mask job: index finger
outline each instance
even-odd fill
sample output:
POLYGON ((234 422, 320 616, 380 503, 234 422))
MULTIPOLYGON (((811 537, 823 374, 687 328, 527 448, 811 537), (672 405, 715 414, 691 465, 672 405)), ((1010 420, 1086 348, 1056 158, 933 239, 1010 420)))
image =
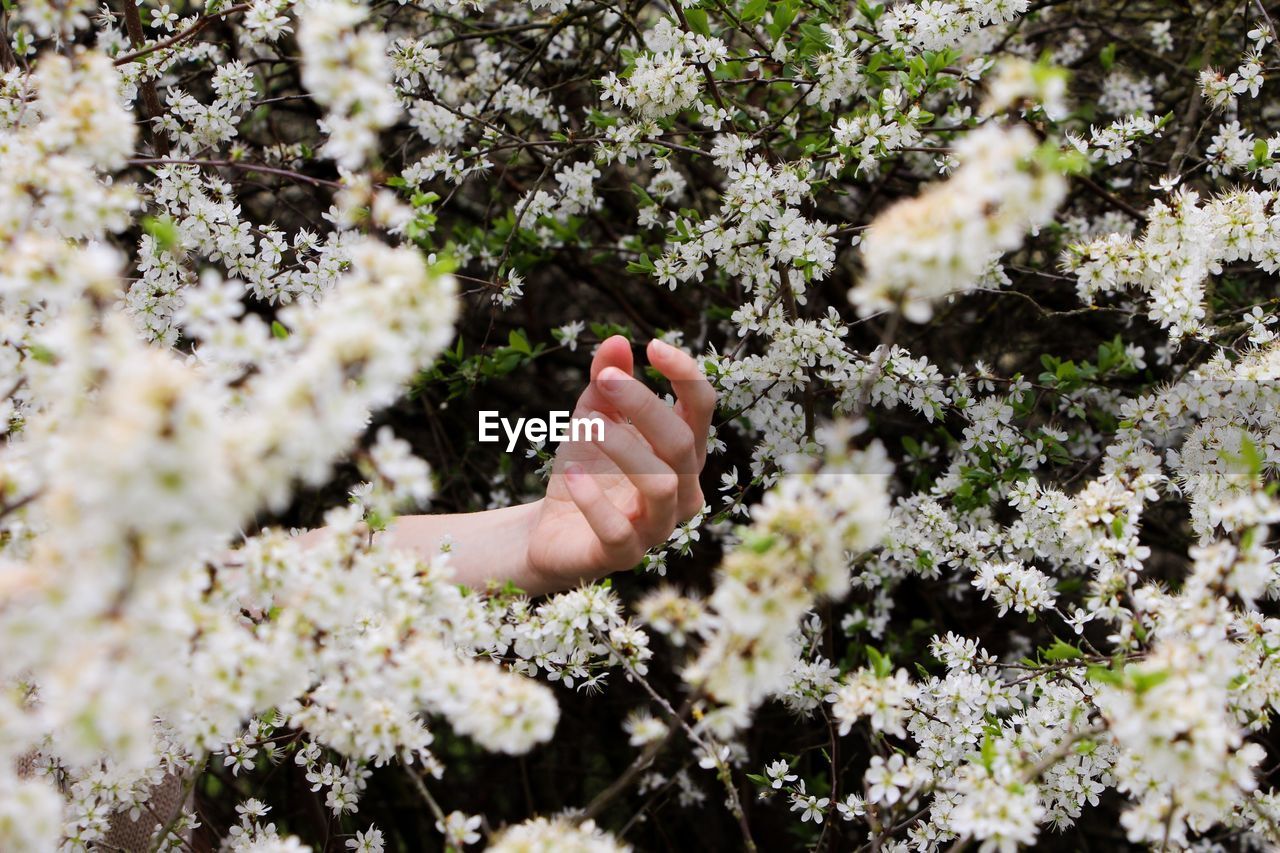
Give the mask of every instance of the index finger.
POLYGON ((648 346, 647 353, 651 364, 659 370, 672 384, 678 400, 674 410, 694 432, 699 465, 706 459, 706 438, 709 432, 715 408, 716 393, 695 359, 681 350, 658 339, 653 339, 648 346))

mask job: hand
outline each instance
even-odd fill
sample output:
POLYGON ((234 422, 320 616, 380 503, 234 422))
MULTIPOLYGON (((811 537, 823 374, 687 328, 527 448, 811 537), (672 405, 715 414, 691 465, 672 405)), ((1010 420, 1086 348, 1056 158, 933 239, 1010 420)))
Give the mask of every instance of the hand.
POLYGON ((571 587, 582 579, 594 579, 637 564, 649 548, 666 541, 677 524, 698 514, 704 501, 698 478, 706 457, 706 441, 714 411, 715 393, 693 358, 674 347, 654 339, 646 348, 650 363, 672 382, 678 402, 671 407, 634 377, 630 343, 618 335, 601 343, 591 365, 591 381, 577 402, 573 418, 604 418, 604 441, 571 441, 560 444, 545 498, 537 504, 527 543, 527 586, 533 593, 571 587))

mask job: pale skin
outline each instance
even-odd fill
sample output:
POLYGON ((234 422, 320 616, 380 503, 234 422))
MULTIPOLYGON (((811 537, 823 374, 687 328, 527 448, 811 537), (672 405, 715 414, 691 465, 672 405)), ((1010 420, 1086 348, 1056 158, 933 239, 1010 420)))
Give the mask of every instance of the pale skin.
MULTIPOLYGON (((475 588, 512 583, 531 595, 555 592, 635 566, 647 550, 666 541, 678 523, 695 516, 704 503, 698 477, 705 463, 706 441, 714 411, 715 394, 693 357, 656 339, 647 345, 648 362, 672 382, 677 401, 671 406, 635 378, 631 348, 626 339, 616 335, 603 342, 593 356, 589 384, 576 402, 573 418, 602 417, 606 422, 603 441, 563 442, 558 449, 544 497, 529 503, 476 513, 401 516, 378 537, 391 546, 433 556, 447 536, 453 540, 451 560, 457 582, 475 588)), ((323 529, 302 535, 305 543, 326 535, 323 529)))

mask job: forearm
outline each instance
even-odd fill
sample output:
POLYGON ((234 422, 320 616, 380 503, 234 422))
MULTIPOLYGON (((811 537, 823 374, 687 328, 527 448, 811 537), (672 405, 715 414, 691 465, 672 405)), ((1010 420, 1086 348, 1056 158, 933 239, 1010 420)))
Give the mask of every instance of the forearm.
POLYGON ((476 589, 482 589, 491 582, 501 585, 509 581, 526 592, 537 594, 550 591, 528 566, 528 542, 539 508, 540 501, 497 509, 468 513, 400 516, 378 538, 391 547, 412 551, 426 557, 439 553, 441 545, 447 538, 451 543, 450 560, 457 582, 476 589))
MULTIPOLYGON (((491 583, 502 585, 510 582, 528 594, 535 595, 558 591, 566 585, 531 568, 528 557, 530 536, 543 503, 539 501, 491 510, 469 513, 400 516, 383 531, 374 535, 383 545, 416 553, 425 560, 437 556, 446 540, 450 543, 450 565, 458 582, 474 589, 484 589, 491 583)), ((306 548, 317 544, 329 535, 329 528, 318 528, 299 534, 298 541, 306 548)))
POLYGON ((459 584, 482 590, 491 580, 501 585, 510 581, 528 592, 545 592, 540 589, 529 589, 529 536, 538 513, 539 501, 480 512, 458 512, 454 514, 399 516, 379 537, 391 547, 407 549, 425 557, 436 555, 445 539, 453 540, 449 560, 459 584))

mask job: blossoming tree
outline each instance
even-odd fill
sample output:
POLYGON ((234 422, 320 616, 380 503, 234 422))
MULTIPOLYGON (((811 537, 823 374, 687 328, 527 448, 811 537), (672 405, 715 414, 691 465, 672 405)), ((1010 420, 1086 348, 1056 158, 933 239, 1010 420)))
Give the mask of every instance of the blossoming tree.
POLYGON ((1279 337, 1280 137, 1266 77, 1280 66, 1272 3, 981 0, 413 1, 3 0, 0 15, 0 397, 0 850, 621 850, 625 849, 1012 850, 1027 844, 1079 849, 1265 849, 1280 844, 1272 714, 1280 705, 1280 578, 1271 527, 1280 517, 1279 337), (476 444, 471 403, 532 411, 587 379, 586 350, 617 333, 692 351, 719 392, 702 509, 629 574, 547 597, 454 583, 450 542, 429 556, 393 548, 377 535, 399 512, 499 507, 544 489, 553 447, 513 456, 476 444), (306 547, 288 528, 324 524, 330 535, 306 547))

